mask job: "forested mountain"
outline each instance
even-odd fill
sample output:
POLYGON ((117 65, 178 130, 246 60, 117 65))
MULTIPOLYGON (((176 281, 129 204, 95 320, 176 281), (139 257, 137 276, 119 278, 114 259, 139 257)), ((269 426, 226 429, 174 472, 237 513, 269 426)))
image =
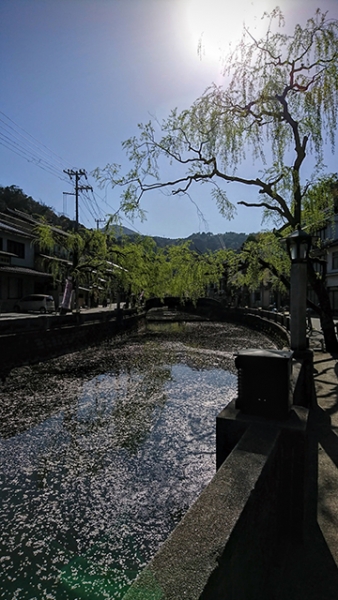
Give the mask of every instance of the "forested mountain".
MULTIPOLYGON (((207 250, 214 251, 224 248, 236 250, 240 248, 249 235, 242 233, 229 232, 216 234, 208 233, 193 233, 183 241, 187 240, 191 241, 190 249, 204 254, 207 250)), ((158 246, 162 247, 170 245, 176 245, 183 240, 177 239, 172 239, 157 237, 153 237, 158 246)))
POLYGON ((21 189, 14 185, 7 187, 0 186, 0 212, 6 212, 7 209, 18 210, 28 214, 35 218, 43 217, 48 223, 62 228, 63 230, 68 231, 75 228, 75 221, 72 220, 65 216, 58 216, 53 209, 45 204, 36 201, 31 197, 26 195, 21 189))
MULTIPOLYGON (((212 252, 217 250, 226 248, 235 250, 240 249, 247 238, 249 234, 230 232, 215 234, 209 233, 202 233, 193 233, 187 238, 175 238, 175 239, 156 236, 152 236, 158 247, 164 248, 162 247, 177 245, 186 241, 190 241, 190 249, 202 254, 210 250, 212 252)), ((140 235, 127 228, 116 226, 112 226, 110 229, 117 239, 123 236, 127 236, 134 239, 140 235)))
MULTIPOLYGON (((63 230, 68 231, 75 228, 75 222, 67 217, 63 216, 58 216, 51 207, 36 201, 32 197, 28 196, 18 187, 13 185, 8 187, 4 187, 0 186, 0 212, 6 212, 6 208, 15 209, 24 212, 34 217, 43 217, 50 224, 61 227, 63 230)), ((202 254, 208 251, 215 251, 222 248, 232 249, 236 250, 240 248, 248 236, 247 234, 231 232, 215 234, 209 233, 195 233, 184 239, 174 239, 155 236, 153 238, 156 243, 159 247, 172 246, 188 240, 191 242, 190 249, 202 254)), ((127 227, 111 226, 110 230, 117 239, 123 236, 135 238, 139 235, 127 227)))

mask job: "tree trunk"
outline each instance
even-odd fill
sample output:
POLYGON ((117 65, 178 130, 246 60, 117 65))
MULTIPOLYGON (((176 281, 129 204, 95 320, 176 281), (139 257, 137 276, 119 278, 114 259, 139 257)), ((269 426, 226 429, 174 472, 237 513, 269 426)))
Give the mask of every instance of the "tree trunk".
POLYGON ((338 342, 335 329, 329 296, 325 283, 316 273, 312 262, 308 262, 308 279, 311 286, 317 295, 319 307, 319 314, 320 320, 325 342, 326 351, 332 354, 338 353, 338 342))

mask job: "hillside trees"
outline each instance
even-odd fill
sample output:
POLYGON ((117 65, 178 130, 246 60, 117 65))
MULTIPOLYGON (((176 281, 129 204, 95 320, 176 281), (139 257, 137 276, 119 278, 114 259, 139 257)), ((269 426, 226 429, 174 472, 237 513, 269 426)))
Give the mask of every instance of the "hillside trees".
MULTIPOLYGON (((122 176, 114 163, 95 173, 103 185, 109 180, 113 186, 122 186, 121 209, 132 216, 142 212, 142 197, 146 192, 163 189, 175 195, 192 193, 194 185, 200 183, 211 184, 211 196, 223 217, 232 218, 236 209, 226 192, 224 184, 236 182, 258 193, 258 198, 239 202, 249 208, 260 207, 265 216, 281 234, 286 235, 300 225, 304 196, 323 170, 324 150, 327 143, 334 149, 337 120, 338 98, 338 22, 319 10, 302 26, 297 23, 291 36, 283 31, 284 19, 278 7, 270 15, 265 15, 267 26, 265 35, 257 40, 246 27, 240 42, 224 60, 224 86, 211 85, 188 109, 180 112, 175 108, 161 124, 154 122, 139 125, 139 135, 124 142, 123 146, 131 162, 131 170, 122 176), (173 172, 166 180, 161 179, 160 168, 165 158, 173 172), (304 163, 309 173, 306 180, 303 174, 304 163)), ((338 347, 325 285, 316 279, 314 268, 310 261, 309 274, 318 298, 318 308, 328 351, 337 351, 338 347)))

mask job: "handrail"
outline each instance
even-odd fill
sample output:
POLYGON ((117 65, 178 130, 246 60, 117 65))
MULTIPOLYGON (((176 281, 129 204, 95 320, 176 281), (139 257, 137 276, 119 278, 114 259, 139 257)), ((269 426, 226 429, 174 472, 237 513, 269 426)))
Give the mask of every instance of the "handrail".
POLYGON ((237 309, 242 310, 247 314, 251 314, 268 320, 277 323, 281 326, 285 328, 290 333, 290 315, 285 313, 280 313, 276 311, 266 310, 268 309, 252 308, 237 309))

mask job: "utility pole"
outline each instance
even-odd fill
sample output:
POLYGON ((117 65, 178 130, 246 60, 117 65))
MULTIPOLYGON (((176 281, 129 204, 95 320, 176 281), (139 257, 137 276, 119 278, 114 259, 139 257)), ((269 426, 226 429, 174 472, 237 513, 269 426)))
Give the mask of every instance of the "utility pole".
POLYGON ((76 224, 76 232, 78 231, 79 219, 79 191, 84 190, 89 190, 93 191, 92 186, 87 185, 79 186, 80 177, 84 176, 87 181, 87 176, 86 171, 82 169, 78 170, 67 169, 62 171, 69 175, 70 179, 75 178, 75 210, 76 214, 75 218, 76 224))
POLYGON ((97 226, 97 230, 99 230, 99 223, 104 223, 105 221, 105 219, 95 219, 97 226))
MULTIPOLYGON (((68 175, 72 181, 75 176, 75 228, 76 234, 78 233, 79 223, 79 191, 84 190, 92 190, 92 186, 86 185, 80 186, 79 181, 83 175, 87 181, 87 176, 86 171, 82 169, 78 170, 67 169, 62 171, 68 175)), ((78 266, 79 260, 78 241, 76 237, 76 239, 73 254, 73 272, 75 273, 78 266)), ((79 284, 77 275, 76 277, 75 284, 75 307, 78 311, 79 284)))

